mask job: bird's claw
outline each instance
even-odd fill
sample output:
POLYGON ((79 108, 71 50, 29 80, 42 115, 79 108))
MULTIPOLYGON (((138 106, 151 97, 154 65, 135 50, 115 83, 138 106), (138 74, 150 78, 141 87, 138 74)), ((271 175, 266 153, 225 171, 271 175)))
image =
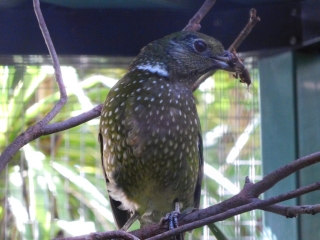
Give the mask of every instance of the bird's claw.
POLYGON ((169 230, 173 229, 178 227, 178 217, 180 216, 180 212, 176 211, 172 211, 172 212, 166 214, 165 219, 164 217, 164 221, 168 221, 169 226, 169 230))

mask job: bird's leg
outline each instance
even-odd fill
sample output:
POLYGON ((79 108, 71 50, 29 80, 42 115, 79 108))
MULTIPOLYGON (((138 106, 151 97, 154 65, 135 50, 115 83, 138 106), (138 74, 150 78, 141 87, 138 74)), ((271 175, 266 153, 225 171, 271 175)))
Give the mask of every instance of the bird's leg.
POLYGON ((178 227, 178 217, 180 214, 180 204, 178 200, 174 202, 175 210, 167 214, 166 215, 164 219, 162 220, 167 221, 168 221, 169 226, 169 230, 173 229, 174 228, 178 227))
POLYGON ((134 213, 123 226, 121 229, 121 230, 126 231, 130 228, 130 227, 139 217, 140 216, 138 212, 134 212, 134 213))

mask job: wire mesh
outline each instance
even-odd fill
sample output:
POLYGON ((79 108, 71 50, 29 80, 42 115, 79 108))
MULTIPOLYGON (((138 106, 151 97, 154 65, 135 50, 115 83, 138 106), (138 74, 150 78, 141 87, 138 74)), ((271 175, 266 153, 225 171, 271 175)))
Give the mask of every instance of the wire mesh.
MULTIPOLYGON (((115 229, 109 205, 104 178, 101 171, 99 145, 97 138, 99 119, 97 118, 72 129, 42 137, 26 145, 11 161, 5 170, 0 175, 0 239, 50 239, 63 236, 75 236, 97 231, 105 231, 115 229)), ((261 179, 260 121, 259 114, 259 85, 257 59, 251 56, 245 61, 253 79, 253 85, 248 89, 233 78, 231 74, 219 71, 205 82, 195 93, 203 133, 205 164, 205 175, 202 194, 202 208, 215 204, 236 194, 243 186, 245 177, 249 176, 253 182, 261 179)), ((59 97, 58 90, 54 80, 53 70, 48 56, 1 56, 0 61, 1 114, 0 151, 29 126, 40 120, 52 107, 59 97)), ((124 74, 131 59, 127 58, 76 56, 65 56, 60 59, 65 83, 70 100, 52 122, 62 121, 86 111, 103 102, 111 86, 124 74)), ((218 224, 229 239, 263 239, 262 216, 261 211, 253 211, 226 220, 218 224)), ((213 235, 204 227, 187 235, 187 239, 214 239, 213 235)))

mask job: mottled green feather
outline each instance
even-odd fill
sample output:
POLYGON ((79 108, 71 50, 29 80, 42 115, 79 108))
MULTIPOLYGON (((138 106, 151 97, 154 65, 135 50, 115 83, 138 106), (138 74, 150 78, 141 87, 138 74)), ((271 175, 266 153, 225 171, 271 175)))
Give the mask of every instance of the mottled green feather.
POLYGON ((114 214, 118 227, 122 227, 132 214, 136 214, 142 226, 158 223, 165 214, 174 210, 174 202, 178 200, 182 211, 189 207, 199 208, 201 185, 203 174, 202 144, 200 124, 192 91, 192 86, 199 77, 209 71, 228 67, 227 62, 219 61, 217 57, 228 56, 229 53, 224 50, 220 42, 211 37, 200 33, 183 31, 175 33, 153 42, 144 47, 136 58, 131 64, 126 74, 110 91, 107 97, 102 110, 100 126, 100 136, 102 155, 102 166, 106 176, 107 186, 114 214))

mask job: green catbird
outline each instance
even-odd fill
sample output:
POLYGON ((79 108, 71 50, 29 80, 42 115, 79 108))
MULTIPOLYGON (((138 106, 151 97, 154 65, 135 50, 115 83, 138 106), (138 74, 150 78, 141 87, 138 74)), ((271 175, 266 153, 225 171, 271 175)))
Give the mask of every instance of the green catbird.
MULTIPOLYGON (((136 218, 140 221, 141 227, 157 223, 168 213, 189 208, 198 208, 200 203, 201 185, 203 174, 203 162, 201 128, 193 95, 192 87, 196 80, 207 72, 222 69, 234 72, 234 67, 227 60, 233 55, 225 50, 220 42, 209 36, 197 32, 181 31, 152 42, 143 48, 140 53, 132 62, 127 72, 110 91, 104 103, 101 114, 100 127, 100 138, 102 158, 102 164, 112 209, 117 226, 126 230, 136 218)), ((168 224, 172 226, 177 225, 175 213, 168 224)))

